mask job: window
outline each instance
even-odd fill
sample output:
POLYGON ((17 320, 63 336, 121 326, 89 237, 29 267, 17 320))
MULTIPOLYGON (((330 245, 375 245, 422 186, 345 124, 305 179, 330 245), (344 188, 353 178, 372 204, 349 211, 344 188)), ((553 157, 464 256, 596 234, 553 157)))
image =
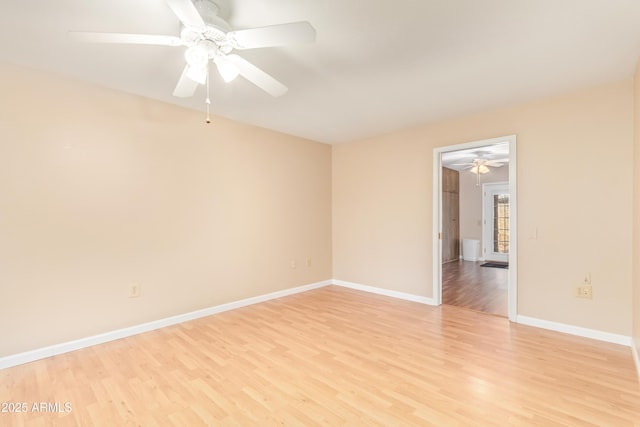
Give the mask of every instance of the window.
POLYGON ((493 196, 494 216, 493 239, 493 249, 495 253, 509 254, 509 194, 497 194, 493 196))

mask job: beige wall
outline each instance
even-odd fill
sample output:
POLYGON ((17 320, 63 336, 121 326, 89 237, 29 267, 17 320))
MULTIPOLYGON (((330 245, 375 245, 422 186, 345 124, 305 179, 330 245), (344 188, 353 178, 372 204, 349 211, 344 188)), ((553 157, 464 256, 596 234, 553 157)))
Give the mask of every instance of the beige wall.
POLYGON ((0 311, 0 357, 224 303, 331 278, 331 146, 244 125, 218 118, 206 126, 203 114, 50 75, 0 64, 0 311), (127 298, 131 283, 141 283, 142 296, 136 299, 127 298), (296 270, 290 268, 290 260, 297 260, 296 270), (305 266, 306 257, 312 258, 310 267, 305 266))
POLYGON ((459 216, 460 226, 460 239, 476 239, 481 241, 480 246, 482 249, 482 184, 498 182, 509 182, 509 173, 508 164, 503 166, 498 168, 492 168, 490 173, 481 176, 480 186, 476 185, 477 183, 476 175, 467 171, 460 171, 460 212, 459 216))
MULTIPOLYGON (((634 98, 635 102, 634 109, 634 174, 633 219, 633 324, 633 337, 636 350, 640 355, 640 62, 639 60, 635 75, 634 84, 634 98)), ((640 365, 638 368, 640 373, 640 365)))
POLYGON ((633 81, 628 80, 538 102, 420 127, 365 140, 333 146, 333 278, 428 297, 432 297, 432 160, 434 148, 513 134, 517 134, 518 212, 518 312, 522 315, 625 335, 631 334, 631 232, 633 121, 633 81), (572 291, 587 273, 591 273, 594 296, 592 300, 576 299, 572 291), (526 238, 537 228, 537 240, 526 238))

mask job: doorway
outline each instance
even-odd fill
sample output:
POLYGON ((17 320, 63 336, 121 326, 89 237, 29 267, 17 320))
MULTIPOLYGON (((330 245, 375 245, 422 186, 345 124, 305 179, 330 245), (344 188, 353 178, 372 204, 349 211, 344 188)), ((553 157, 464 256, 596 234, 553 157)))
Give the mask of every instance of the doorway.
POLYGON ((483 246, 482 253, 485 261, 496 261, 502 263, 508 263, 509 259, 509 217, 510 213, 509 182, 500 182, 498 183, 487 183, 483 184, 482 197, 482 208, 483 212, 482 229, 482 238, 483 246))
MULTIPOLYGON (((443 156, 450 158, 457 152, 477 152, 482 153, 483 148, 500 145, 508 147, 508 178, 507 191, 499 190, 495 200, 498 205, 498 211, 491 215, 498 217, 498 228, 496 252, 497 258, 493 254, 493 244, 489 245, 491 250, 489 258, 496 261, 505 260, 509 263, 509 269, 497 269, 485 267, 480 267, 481 263, 467 263, 465 270, 460 272, 468 275, 471 270, 475 269, 475 274, 493 275, 497 274, 504 278, 502 287, 506 288, 506 313, 511 321, 515 321, 517 314, 517 225, 516 162, 516 135, 472 142, 434 149, 433 165, 434 169, 433 186, 433 299, 436 305, 443 304, 443 249, 442 245, 443 223, 443 156)), ((468 161, 455 164, 470 176, 469 172, 475 173, 478 187, 486 173, 497 164, 479 154, 476 158, 487 161, 480 162, 468 161)), ((477 259, 485 259, 484 242, 477 259)), ((493 240, 493 229, 488 237, 481 239, 485 242, 493 240)), ((447 275, 451 272, 451 266, 447 263, 447 275)), ((469 284, 474 280, 466 278, 464 283, 469 284)), ((460 203, 461 215, 463 210, 463 204, 462 199, 460 203)), ((483 215, 482 223, 487 219, 488 215, 483 215)))

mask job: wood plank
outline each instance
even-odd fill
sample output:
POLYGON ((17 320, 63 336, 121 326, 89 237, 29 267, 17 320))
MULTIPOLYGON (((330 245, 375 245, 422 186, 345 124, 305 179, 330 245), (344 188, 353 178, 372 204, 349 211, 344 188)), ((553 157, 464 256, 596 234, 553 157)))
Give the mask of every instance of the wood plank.
POLYGON ((506 317, 508 316, 508 269, 481 267, 481 262, 465 261, 459 260, 443 264, 442 269, 442 298, 443 304, 452 305, 506 317))
POLYGON ((330 286, 189 322, 0 371, 0 402, 71 402, 71 413, 0 413, 0 426, 78 425, 135 425, 156 426, 179 425, 427 425, 547 426, 559 425, 640 426, 640 389, 629 348, 515 324, 503 318, 449 306, 434 307, 338 287, 330 286))

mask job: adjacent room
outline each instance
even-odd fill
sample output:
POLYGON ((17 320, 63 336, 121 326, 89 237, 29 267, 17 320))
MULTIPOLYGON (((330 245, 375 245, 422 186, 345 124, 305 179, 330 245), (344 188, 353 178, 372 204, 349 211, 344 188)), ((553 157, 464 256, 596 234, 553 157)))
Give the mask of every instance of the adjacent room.
POLYGON ((442 303, 507 317, 508 313, 508 277, 510 233, 509 173, 509 144, 504 142, 472 149, 448 151, 442 154, 441 216, 442 220, 442 303))
POLYGON ((0 426, 229 425, 524 425, 638 425, 640 406, 640 5, 636 0, 415 1, 379 2, 282 0, 4 1, 0 11, 0 194, 0 426))

